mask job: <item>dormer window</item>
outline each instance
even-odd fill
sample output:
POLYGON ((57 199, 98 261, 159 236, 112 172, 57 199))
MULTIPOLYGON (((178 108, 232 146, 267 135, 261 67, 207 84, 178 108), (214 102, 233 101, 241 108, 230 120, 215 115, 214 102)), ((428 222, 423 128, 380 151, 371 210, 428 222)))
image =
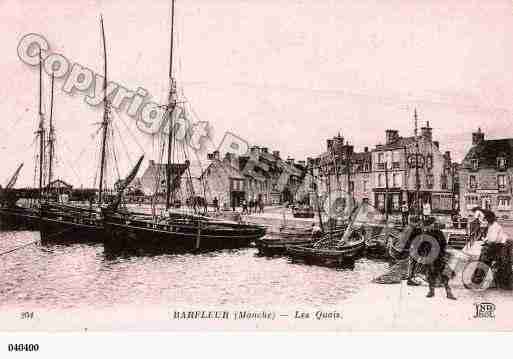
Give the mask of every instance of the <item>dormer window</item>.
POLYGON ((478 170, 479 168, 479 163, 478 159, 472 159, 471 162, 471 166, 473 170, 478 170))
POLYGON ((501 156, 497 158, 497 169, 500 170, 505 170, 506 168, 506 158, 503 156, 501 156))

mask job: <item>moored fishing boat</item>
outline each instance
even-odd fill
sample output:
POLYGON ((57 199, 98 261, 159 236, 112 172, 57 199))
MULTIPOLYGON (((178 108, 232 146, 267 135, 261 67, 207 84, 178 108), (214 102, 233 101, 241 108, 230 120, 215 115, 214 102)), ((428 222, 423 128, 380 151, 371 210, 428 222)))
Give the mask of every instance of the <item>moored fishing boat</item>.
MULTIPOLYGON (((354 260, 363 253, 365 246, 365 240, 362 234, 358 232, 354 232, 347 240, 341 241, 334 245, 328 246, 320 246, 315 244, 306 246, 300 245, 291 245, 286 247, 286 251, 289 256, 296 260, 302 260, 308 263, 329 266, 342 266, 354 260)), ((322 240, 331 240, 328 235, 322 240)))
MULTIPOLYGON (((312 228, 283 228, 277 235, 259 239, 260 240, 255 241, 255 245, 259 251, 259 254, 271 256, 274 255, 281 255, 286 253, 287 246, 296 245, 303 246, 307 246, 312 244, 319 240, 319 237, 314 237, 312 233, 312 228)), ((336 227, 331 230, 332 236, 345 230, 346 226, 342 225, 336 227)))
MULTIPOLYGON (((175 146, 178 146, 174 132, 176 123, 174 122, 178 112, 176 110, 178 105, 176 85, 173 75, 173 48, 175 1, 173 0, 171 8, 171 23, 168 102, 164 118, 167 122, 167 134, 162 131, 163 138, 161 156, 167 151, 167 159, 165 175, 165 195, 166 199, 165 213, 161 215, 155 215, 155 204, 152 200, 152 215, 145 215, 116 208, 112 206, 102 209, 104 227, 106 236, 105 246, 115 250, 132 249, 153 249, 165 251, 191 251, 234 248, 249 246, 251 242, 264 236, 266 232, 265 226, 240 222, 219 220, 197 214, 197 206, 192 202, 194 213, 188 213, 175 210, 172 205, 175 201, 174 197, 180 176, 187 172, 190 182, 190 162, 188 158, 184 158, 184 163, 175 163, 174 157, 182 154, 187 157, 187 150, 183 144, 182 151, 175 151, 175 146), (178 172, 177 167, 183 168, 178 172)), ((196 193, 190 193, 190 197, 196 198, 196 193)), ((159 184, 164 182, 158 178, 159 184)), ((156 185, 155 192, 159 189, 156 185)))
POLYGON ((265 227, 258 225, 253 225, 214 219, 198 215, 186 215, 182 213, 170 213, 170 217, 157 219, 152 216, 138 213, 121 211, 113 212, 107 210, 103 212, 106 237, 105 245, 113 249, 155 249, 165 251, 180 251, 210 250, 246 247, 252 242, 264 236, 266 231, 265 227))
MULTIPOLYGON (((103 19, 104 18, 100 17, 101 34, 103 43, 104 63, 104 76, 103 83, 104 97, 103 102, 104 106, 103 119, 101 123, 102 134, 99 178, 98 199, 97 204, 93 206, 94 192, 89 200, 89 206, 85 207, 75 204, 68 204, 56 202, 42 202, 40 210, 40 225, 41 239, 44 241, 89 241, 102 242, 104 233, 100 207, 105 202, 104 183, 104 174, 106 166, 106 157, 107 139, 110 120, 109 117, 109 103, 107 97, 107 58, 106 43, 103 19)), ((52 173, 53 139, 51 136, 50 145, 49 178, 51 179, 52 173)), ((52 77, 52 105, 53 103, 53 75, 52 77)), ((53 131, 53 126, 50 121, 50 131, 53 131)), ((142 159, 141 158, 136 166, 137 170, 142 159)))

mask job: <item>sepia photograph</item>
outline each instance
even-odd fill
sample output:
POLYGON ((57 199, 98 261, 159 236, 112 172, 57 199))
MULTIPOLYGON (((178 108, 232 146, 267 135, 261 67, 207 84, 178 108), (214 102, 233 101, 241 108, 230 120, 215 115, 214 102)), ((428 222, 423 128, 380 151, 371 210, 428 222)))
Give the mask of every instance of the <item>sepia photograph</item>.
MULTIPOLYGON (((450 0, 318 0, 156 0, 0 1, 1 87, 0 160, 0 333, 35 333, 226 332, 407 332, 510 332, 513 328, 513 97, 513 2, 509 0, 472 1, 450 0)), ((4 352, 39 352, 41 343, 6 339, 4 352)))

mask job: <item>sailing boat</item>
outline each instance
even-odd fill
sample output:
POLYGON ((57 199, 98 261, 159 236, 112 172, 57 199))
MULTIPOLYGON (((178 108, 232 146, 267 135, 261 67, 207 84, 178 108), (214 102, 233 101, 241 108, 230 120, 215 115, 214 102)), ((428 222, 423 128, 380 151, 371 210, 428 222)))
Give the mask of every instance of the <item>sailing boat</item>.
MULTIPOLYGON (((163 249, 170 249, 174 251, 205 250, 230 248, 247 246, 253 241, 264 236, 266 231, 264 226, 219 220, 200 215, 175 212, 171 210, 173 200, 172 198, 176 182, 180 174, 172 175, 172 168, 176 166, 172 162, 173 144, 175 143, 173 135, 173 118, 177 105, 175 80, 173 76, 173 49, 175 0, 172 0, 169 79, 170 84, 168 98, 168 104, 166 113, 169 127, 167 142, 166 189, 166 211, 168 215, 164 218, 145 214, 107 208, 103 209, 104 223, 106 234, 105 245, 113 249, 139 248, 163 249)), ((186 161, 184 165, 187 170, 190 162, 186 161)))
MULTIPOLYGON (((0 194, 0 224, 3 229, 27 229, 36 230, 39 225, 40 207, 43 197, 44 162, 45 154, 45 140, 44 117, 42 109, 42 64, 41 49, 39 49, 39 110, 38 108, 39 122, 38 129, 36 133, 39 140, 39 186, 38 190, 33 189, 23 190, 17 190, 13 188, 17 180, 23 164, 20 165, 8 182, 7 186, 0 194), (39 207, 26 207, 18 206, 17 201, 22 198, 29 198, 27 199, 37 198, 39 207)), ((52 90, 52 102, 53 100, 53 88, 52 90)), ((53 86, 53 76, 52 78, 52 88, 53 86)))
MULTIPOLYGON (((69 205, 61 203, 56 203, 44 202, 41 205, 40 229, 42 241, 53 241, 72 238, 74 240, 101 241, 104 232, 100 209, 90 206, 86 208, 75 205, 69 205)), ((106 157, 107 135, 109 123, 109 104, 107 98, 107 57, 105 36, 103 18, 100 17, 101 33, 103 41, 104 63, 104 107, 103 120, 101 124, 102 130, 100 169, 99 198, 98 203, 102 204, 104 195, 103 184, 104 172, 106 165, 106 157)), ((53 143, 53 124, 50 125, 51 138, 49 176, 52 177, 53 143)), ((140 165, 142 158, 134 169, 136 172, 140 165)))

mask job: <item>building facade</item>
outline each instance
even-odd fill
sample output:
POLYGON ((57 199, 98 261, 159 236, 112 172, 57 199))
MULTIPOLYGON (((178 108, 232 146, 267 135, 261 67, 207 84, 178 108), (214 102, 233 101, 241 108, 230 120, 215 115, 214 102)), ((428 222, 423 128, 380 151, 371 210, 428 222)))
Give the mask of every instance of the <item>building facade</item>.
POLYGON ((366 146, 363 152, 355 152, 354 147, 347 142, 339 133, 338 135, 326 141, 326 152, 323 153, 315 160, 316 166, 315 176, 318 180, 319 195, 322 201, 326 201, 328 194, 337 195, 336 193, 349 194, 358 202, 372 202, 373 177, 372 174, 372 155, 366 146))
POLYGON ((488 140, 485 139, 485 134, 479 129, 472 134, 472 146, 465 156, 461 164, 459 181, 460 191, 460 212, 463 217, 469 215, 471 209, 477 206, 494 211, 499 218, 508 219, 513 217, 512 201, 513 187, 512 183, 513 167, 513 139, 509 138, 488 140))
POLYGON ((389 129, 385 131, 385 144, 378 144, 372 152, 373 184, 373 205, 379 209, 388 213, 399 213, 404 202, 411 210, 418 209, 424 204, 429 204, 433 214, 449 214, 454 211, 457 203, 457 194, 455 190, 456 167, 452 163, 449 151, 442 153, 439 148, 439 142, 433 140, 432 129, 428 122, 421 129, 420 136, 402 137, 397 130, 389 129), (416 201, 418 192, 419 202, 416 201))

